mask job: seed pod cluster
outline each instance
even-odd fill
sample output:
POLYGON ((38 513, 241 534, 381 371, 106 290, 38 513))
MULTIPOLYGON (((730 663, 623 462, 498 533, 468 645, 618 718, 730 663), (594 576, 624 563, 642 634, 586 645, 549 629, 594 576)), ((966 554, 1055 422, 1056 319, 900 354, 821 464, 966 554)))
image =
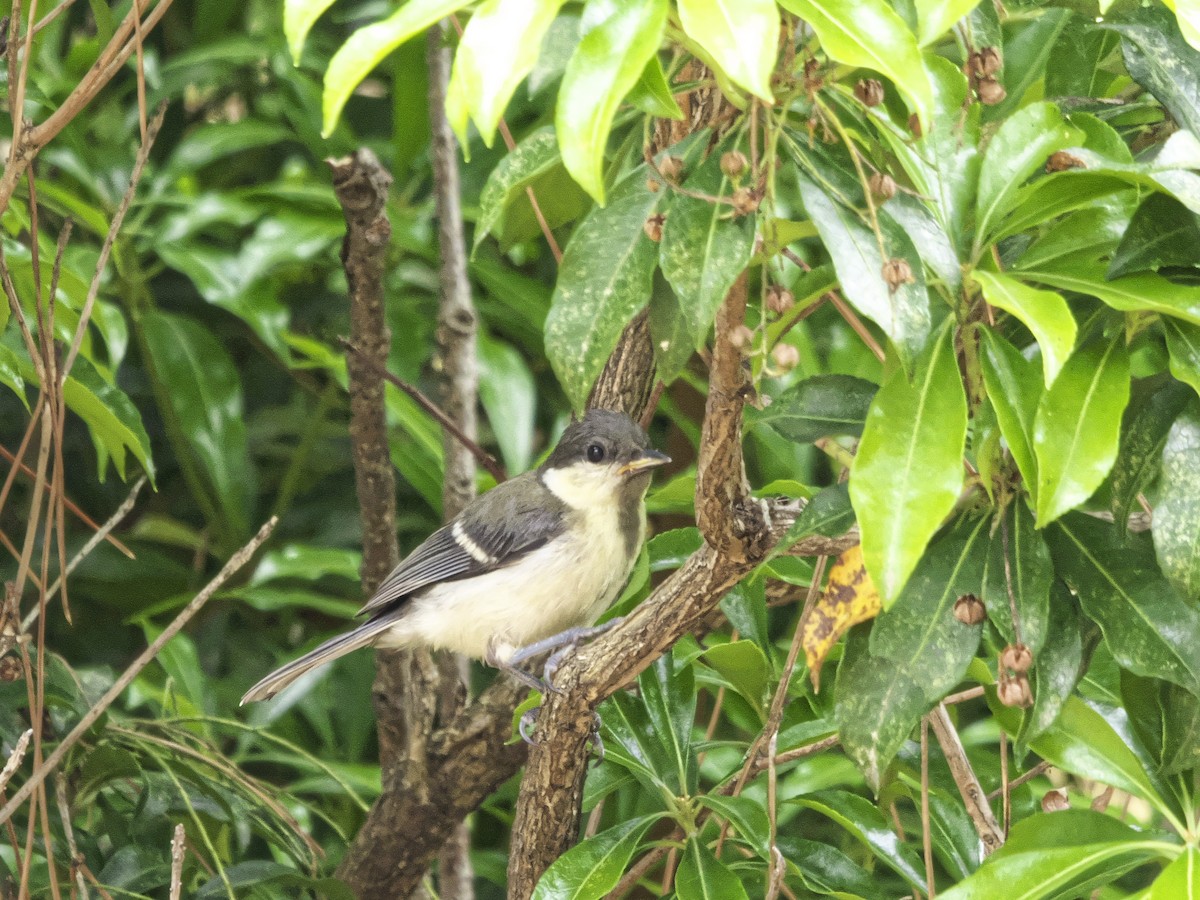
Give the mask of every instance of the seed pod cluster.
POLYGON ((1018 642, 1006 646, 1000 656, 998 687, 998 696, 1002 704, 1011 707, 1026 708, 1032 705, 1033 700, 1027 673, 1033 665, 1033 655, 1027 646, 1018 642))
POLYGON ((1086 164, 1077 156, 1066 151, 1057 151, 1050 156, 1046 163, 1045 170, 1048 173, 1054 173, 1076 168, 1085 168, 1086 164))
POLYGON ((644 233, 651 241, 658 242, 662 240, 663 227, 665 220, 665 215, 660 213, 651 216, 646 219, 643 226, 644 233))
POLYGON ((886 173, 878 172, 870 176, 868 180, 868 186, 873 198, 882 204, 896 195, 897 186, 893 178, 886 173))
POLYGON ((747 158, 741 151, 733 150, 723 153, 720 159, 720 167, 723 174, 731 180, 739 180, 748 170, 749 166, 747 158))
POLYGON ((772 284, 768 287, 766 297, 766 305, 769 311, 777 315, 782 315, 795 305, 795 299, 793 293, 781 286, 772 284))
POLYGON ((986 619, 986 610, 981 600, 975 594, 966 594, 961 596, 956 600, 953 610, 954 617, 961 623, 968 626, 980 625, 986 619))
POLYGON ((880 81, 876 79, 861 79, 856 84, 854 90, 855 97, 866 106, 873 107, 880 105, 883 101, 885 96, 884 89, 880 81))
POLYGON ((969 54, 965 68, 972 88, 983 105, 993 106, 1003 102, 1007 95, 1005 90, 996 77, 1004 62, 999 51, 996 47, 985 47, 969 54))
POLYGON ((663 176, 672 182, 678 182, 683 173, 683 164, 682 160, 675 156, 667 155, 659 165, 659 170, 663 176))
POLYGON ((915 279, 913 272, 909 263, 904 258, 894 257, 885 262, 882 268, 882 275, 888 286, 890 292, 894 293, 901 285, 914 283, 915 279))
POLYGON ((782 373, 790 372, 800 363, 800 354, 798 348, 790 344, 780 343, 771 350, 771 357, 777 369, 782 373))

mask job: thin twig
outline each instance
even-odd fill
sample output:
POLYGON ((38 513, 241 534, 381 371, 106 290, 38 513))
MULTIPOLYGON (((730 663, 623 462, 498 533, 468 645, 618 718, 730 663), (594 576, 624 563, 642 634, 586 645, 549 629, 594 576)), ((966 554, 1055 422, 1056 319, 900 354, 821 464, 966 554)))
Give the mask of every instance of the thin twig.
POLYGON ((340 336, 337 341, 348 350, 356 354, 370 368, 380 376, 414 400, 423 409, 470 451, 479 463, 484 468, 499 482, 505 481, 507 476, 501 464, 489 453, 463 433, 453 421, 418 389, 376 363, 349 340, 340 336))
POLYGON ((27 729, 18 740, 4 767, 0 772, 0 792, 3 792, 12 777, 20 766, 28 747, 33 734, 32 729, 27 729))
MULTIPOLYGON (((885 353, 869 330, 850 306, 836 291, 830 291, 826 296, 835 307, 843 318, 863 341, 880 362, 885 361, 885 353)), ((810 271, 810 266, 789 248, 783 247, 780 252, 788 259, 805 271, 810 271)))
POLYGON ((1004 843, 1004 836, 977 778, 970 764, 958 734, 950 721, 944 706, 940 704, 929 713, 929 719, 970 817, 983 844, 985 855, 989 855, 1004 843))
POLYGON ((71 814, 66 789, 66 779, 59 772, 55 779, 55 788, 56 800, 71 859, 70 869, 78 891, 78 897, 82 900, 88 900, 89 896, 85 879, 78 865, 81 855, 79 851, 73 829, 71 814))
POLYGON ((100 699, 80 720, 0 811, 0 822, 6 821, 44 781, 80 737, 85 734, 134 679, 183 628, 232 575, 245 564, 268 538, 279 521, 272 516, 247 544, 234 554, 205 588, 192 599, 160 634, 128 667, 100 699))
MULTIPOLYGON (((1010 781, 1008 787, 1010 792, 1014 789, 1043 774, 1052 767, 1050 763, 1046 761, 1041 761, 1028 771, 1010 781)), ((999 798, 1003 792, 1003 788, 999 788, 987 795, 987 800, 993 801, 999 798)))
POLYGON ((171 846, 171 867, 169 900, 180 900, 182 889, 182 872, 184 857, 184 845, 185 831, 184 826, 181 821, 174 828, 171 846))
POLYGON ((935 889, 930 818, 929 769, 929 744, 928 740, 929 724, 928 717, 923 717, 921 724, 921 816, 924 860, 926 876, 926 890, 929 900, 935 900, 935 889))

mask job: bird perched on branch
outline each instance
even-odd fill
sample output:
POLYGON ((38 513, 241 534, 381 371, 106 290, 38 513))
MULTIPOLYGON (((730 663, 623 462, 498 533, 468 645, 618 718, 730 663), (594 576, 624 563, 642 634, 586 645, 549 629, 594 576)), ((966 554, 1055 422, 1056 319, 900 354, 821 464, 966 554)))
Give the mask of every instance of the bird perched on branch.
POLYGON ((570 646, 598 631, 589 627, 613 602, 629 576, 645 536, 644 500, 653 469, 671 460, 651 447, 646 433, 628 415, 594 409, 567 430, 541 467, 502 483, 467 506, 453 521, 435 532, 398 565, 358 614, 368 616, 364 623, 266 676, 246 693, 241 703, 269 699, 307 671, 364 646, 398 649, 422 646, 456 651, 509 672, 536 689, 545 690, 549 685, 519 667, 537 655, 570 646))

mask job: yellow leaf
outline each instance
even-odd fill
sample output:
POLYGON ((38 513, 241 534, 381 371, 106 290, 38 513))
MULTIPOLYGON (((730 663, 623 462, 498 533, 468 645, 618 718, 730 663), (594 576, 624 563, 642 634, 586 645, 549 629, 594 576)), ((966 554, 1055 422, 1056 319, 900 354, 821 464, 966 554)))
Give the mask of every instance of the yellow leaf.
POLYGON ((820 669, 828 653, 846 631, 854 625, 874 618, 881 610, 880 597, 864 565, 861 545, 856 545, 840 555, 831 568, 825 592, 803 619, 800 625, 804 650, 814 688, 819 691, 820 669))

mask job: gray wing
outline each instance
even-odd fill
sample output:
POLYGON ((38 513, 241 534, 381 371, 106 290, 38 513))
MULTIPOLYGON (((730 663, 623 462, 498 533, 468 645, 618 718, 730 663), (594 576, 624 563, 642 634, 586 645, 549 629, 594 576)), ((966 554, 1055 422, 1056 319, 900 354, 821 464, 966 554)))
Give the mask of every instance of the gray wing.
POLYGON ((477 576, 511 564, 560 535, 566 527, 568 510, 539 480, 536 473, 528 473, 499 485, 470 504, 454 521, 435 532, 405 558, 387 578, 358 614, 378 614, 392 611, 416 591, 437 583, 477 576))

